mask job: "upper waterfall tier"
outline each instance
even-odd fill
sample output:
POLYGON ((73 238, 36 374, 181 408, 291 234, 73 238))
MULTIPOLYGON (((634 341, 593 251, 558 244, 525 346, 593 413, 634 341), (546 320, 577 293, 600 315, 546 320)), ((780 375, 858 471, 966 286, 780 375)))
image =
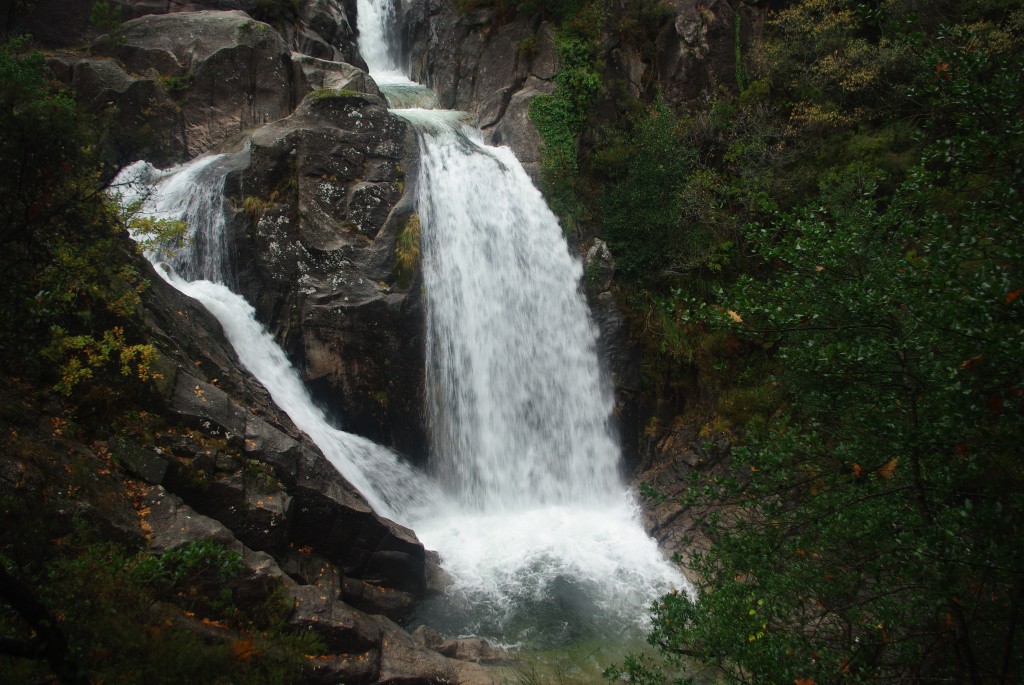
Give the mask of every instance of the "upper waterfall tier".
POLYGON ((406 71, 401 65, 399 56, 394 48, 396 44, 393 34, 397 24, 394 0, 357 0, 357 21, 360 51, 372 77, 381 86, 392 84, 404 84, 415 85, 408 77, 406 71))

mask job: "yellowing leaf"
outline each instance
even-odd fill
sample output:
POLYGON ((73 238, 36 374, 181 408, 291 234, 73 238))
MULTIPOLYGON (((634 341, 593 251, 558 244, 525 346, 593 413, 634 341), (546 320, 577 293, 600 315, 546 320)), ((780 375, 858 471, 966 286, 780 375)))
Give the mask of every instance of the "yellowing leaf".
POLYGON ((887 480, 892 478, 895 469, 898 463, 898 458, 894 457, 876 471, 877 477, 887 480))
POLYGON ((236 640, 231 643, 230 647, 235 660, 240 661, 245 661, 250 659, 255 656, 257 656, 262 652, 259 648, 255 646, 251 640, 236 640))
POLYGON ((738 323, 742 323, 743 321, 742 317, 734 310, 726 310, 728 315, 734 322, 738 323))

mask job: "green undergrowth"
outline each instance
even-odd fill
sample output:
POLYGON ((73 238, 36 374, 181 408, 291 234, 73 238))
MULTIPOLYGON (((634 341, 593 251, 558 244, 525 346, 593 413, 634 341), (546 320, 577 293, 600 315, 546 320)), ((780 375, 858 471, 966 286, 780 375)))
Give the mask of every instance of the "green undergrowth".
POLYGON ((395 275, 397 287, 405 289, 410 286, 419 264, 421 252, 420 240, 421 236, 420 217, 414 212, 406 221, 397 239, 395 251, 396 259, 395 275))
MULTIPOLYGON (((106 190, 115 171, 101 157, 106 135, 102 121, 88 115, 47 70, 44 56, 23 37, 0 43, 0 163, 8 171, 0 176, 0 235, 5 253, 0 275, 0 465, 0 572, 0 683, 181 683, 295 683, 319 645, 308 635, 293 635, 283 625, 293 605, 272 582, 257 590, 239 585, 239 555, 210 542, 194 542, 161 554, 144 552, 144 493, 111 458, 110 441, 116 437, 150 445, 164 424, 153 412, 162 364, 145 324, 141 304, 148 285, 139 246, 128 237, 129 228, 142 240, 180 240, 186 229, 182 223, 146 220, 119 206, 106 190)), ((114 14, 99 16, 113 29, 114 14)))
POLYGON ((580 204, 577 187, 579 174, 578 161, 580 139, 587 126, 591 109, 602 90, 601 68, 597 61, 599 33, 605 12, 600 3, 594 3, 572 21, 562 26, 555 36, 555 44, 561 63, 561 70, 555 78, 557 88, 553 94, 537 96, 531 103, 530 117, 536 126, 541 138, 541 168, 543 189, 552 209, 562 220, 565 227, 570 230, 581 214, 586 216, 585 207, 580 204))
MULTIPOLYGON (((772 17, 767 37, 745 64, 739 91, 723 87, 686 106, 652 103, 602 132, 589 179, 605 200, 595 231, 606 238, 621 267, 616 278, 644 351, 644 391, 670 412, 704 421, 701 434, 730 436, 733 457, 728 471, 698 477, 680 504, 706 514, 704 532, 713 543, 689 562, 701 579, 696 603, 681 595, 666 596, 654 609, 650 642, 660 657, 636 656, 609 670, 609 677, 639 683, 686 682, 685 664, 695 659, 711 667, 722 682, 1016 681, 1024 671, 1017 618, 1024 595, 1024 557, 1010 541, 1023 524, 1024 473, 1013 456, 1024 435, 1020 378, 1023 252, 1017 219, 1024 210, 1022 100, 1024 12, 999 1, 933 6, 925 13, 914 3, 806 2, 791 3, 772 17)), ((655 414, 648 424, 654 437, 670 426, 669 416, 655 414)))

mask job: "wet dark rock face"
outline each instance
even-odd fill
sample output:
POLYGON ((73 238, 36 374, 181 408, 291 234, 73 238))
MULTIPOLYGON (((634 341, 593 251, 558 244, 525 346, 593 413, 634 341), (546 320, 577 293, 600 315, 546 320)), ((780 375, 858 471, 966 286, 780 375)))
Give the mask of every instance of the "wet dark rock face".
POLYGON ((474 113, 488 143, 509 146, 534 179, 540 179, 540 138, 529 118, 529 105, 537 95, 553 93, 555 89, 554 78, 561 68, 554 45, 551 25, 531 18, 520 18, 495 27, 489 11, 481 10, 457 14, 449 4, 417 0, 408 5, 403 24, 412 78, 434 89, 442 107, 474 113))
MULTIPOLYGON (((323 638, 330 656, 311 665, 310 683, 444 682, 455 673, 467 683, 491 684, 492 677, 473 655, 443 652, 415 641, 395 621, 404 619, 418 600, 443 590, 444 576, 435 554, 426 552, 411 530, 376 515, 357 491, 333 468, 319 450, 273 403, 265 389, 243 369, 212 315, 156 277, 144 295, 147 329, 162 355, 156 365, 163 376, 158 389, 169 426, 150 446, 124 440, 110 442, 111 457, 127 473, 146 484, 144 531, 152 551, 157 553, 199 540, 213 540, 241 554, 244 570, 232 589, 236 597, 261 598, 281 586, 295 605, 287 623, 295 630, 314 630, 323 638)), ((132 530, 130 512, 117 511, 110 521, 136 542, 142 535, 132 530)))
POLYGON ((417 162, 415 137, 404 122, 389 114, 377 95, 344 90, 337 94, 308 96, 290 117, 257 130, 249 137, 250 165, 229 179, 228 193, 242 209, 234 218, 234 251, 239 263, 237 288, 256 307, 258 318, 268 324, 303 375, 315 397, 341 421, 344 428, 393 447, 417 460, 425 456, 426 441, 421 424, 424 357, 423 320, 418 276, 403 289, 397 284, 395 241, 414 215, 412 201, 417 162))
POLYGON ((118 166, 142 158, 163 167, 206 153, 249 148, 248 161, 229 176, 226 191, 231 200, 231 285, 256 307, 259 319, 276 335, 318 400, 344 428, 393 447, 419 461, 425 457, 426 442, 421 423, 424 356, 418 270, 397 285, 394 250, 397 237, 412 218, 418 150, 415 138, 404 122, 388 113, 375 84, 359 66, 338 60, 355 56, 353 3, 319 0, 302 4, 301 17, 275 17, 262 10, 269 3, 132 3, 116 40, 95 36, 92 57, 55 54, 49 61, 56 74, 75 89, 81 101, 114 122, 117 133, 105 143, 111 163, 118 166))

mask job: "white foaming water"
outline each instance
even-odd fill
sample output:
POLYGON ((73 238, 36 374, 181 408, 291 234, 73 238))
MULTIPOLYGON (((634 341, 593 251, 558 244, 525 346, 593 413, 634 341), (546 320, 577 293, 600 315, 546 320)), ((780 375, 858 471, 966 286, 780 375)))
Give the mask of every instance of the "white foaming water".
POLYGON ((125 205, 143 201, 145 214, 157 219, 186 220, 187 228, 184 244, 155 249, 147 256, 153 261, 167 261, 185 280, 206 279, 218 282, 231 282, 231 265, 225 243, 226 238, 223 187, 224 178, 230 171, 247 165, 249 153, 247 148, 238 152, 201 157, 187 164, 164 170, 158 169, 143 161, 136 162, 123 170, 112 186, 125 205))
POLYGON ((459 509, 417 521, 413 527, 425 545, 440 552, 443 565, 456 581, 440 606, 426 608, 419 618, 448 633, 486 635, 504 642, 550 646, 597 634, 612 636, 635 630, 652 598, 687 583, 640 526, 636 509, 618 475, 619 449, 609 424, 613 400, 602 378, 596 348, 597 333, 578 285, 583 268, 570 254, 558 223, 510 149, 483 146, 478 130, 464 125, 465 114, 450 111, 394 110, 418 127, 421 150, 419 198, 427 311, 428 375, 432 467, 459 509))
MULTIPOLYGON (((331 425, 321 409, 315 405, 297 373, 273 338, 256 319, 254 309, 241 297, 222 284, 204 280, 188 281, 180 277, 167 265, 159 264, 157 270, 169 283, 184 294, 197 300, 218 319, 241 362, 266 388, 277 405, 308 435, 343 476, 359 490, 377 513, 400 522, 419 516, 439 499, 436 489, 388 449, 364 438, 340 430, 331 425)), ((142 212, 155 218, 190 220, 190 231, 200 239, 223 247, 223 241, 211 241, 208 232, 224 230, 223 185, 228 166, 220 164, 221 173, 204 173, 222 162, 225 155, 214 155, 165 171, 158 170, 144 162, 138 162, 125 169, 113 184, 124 203, 142 199, 142 212), (221 201, 210 201, 216 195, 221 201)))
POLYGON ((475 129, 459 125, 437 126, 449 117, 433 115, 435 125, 421 129, 421 165, 418 204, 423 227, 423 249, 428 316, 427 339, 430 372, 427 377, 434 464, 446 485, 467 507, 483 511, 508 510, 567 503, 593 505, 620 498, 623 487, 618 475, 619 450, 609 425, 613 398, 601 378, 596 346, 597 332, 578 286, 583 267, 569 253, 558 222, 509 148, 484 148, 475 129))

